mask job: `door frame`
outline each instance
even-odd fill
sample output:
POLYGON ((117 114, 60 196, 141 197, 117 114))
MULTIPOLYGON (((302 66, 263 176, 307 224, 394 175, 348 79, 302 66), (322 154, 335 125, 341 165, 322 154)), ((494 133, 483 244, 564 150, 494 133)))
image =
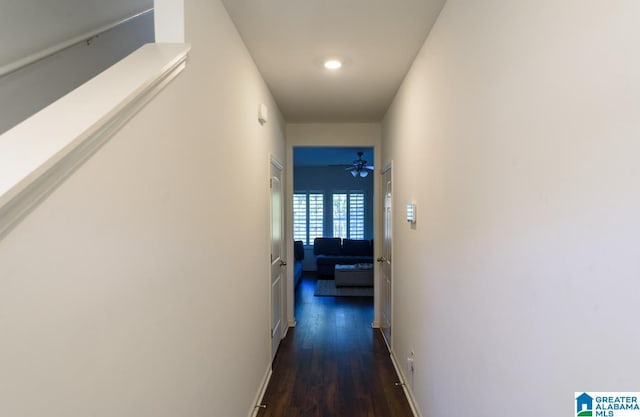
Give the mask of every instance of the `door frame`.
POLYGON ((286 195, 285 166, 273 155, 269 155, 268 171, 269 187, 268 196, 269 194, 269 246, 268 250, 269 254, 269 271, 268 275, 269 279, 269 300, 268 331, 269 335, 271 360, 274 359, 277 348, 275 350, 272 338, 277 337, 279 338, 278 346, 287 333, 288 327, 286 318, 287 304, 286 289, 288 285, 288 266, 286 262, 289 258, 287 255, 288 246, 285 241, 287 237, 286 216, 286 195), (281 266, 280 275, 280 331, 275 337, 272 328, 273 318, 273 306, 272 277, 273 271, 272 244, 273 208, 271 198, 271 182, 273 177, 272 172, 273 168, 278 169, 280 176, 280 190, 281 232, 280 259, 285 262, 286 268, 281 266))
MULTIPOLYGON (((320 135, 303 138, 299 137, 293 138, 288 136, 286 147, 286 178, 292 180, 286 182, 285 208, 286 214, 286 234, 287 259, 294 259, 293 252, 293 209, 291 203, 293 196, 293 147, 368 147, 374 149, 374 166, 382 166, 381 136, 372 136, 364 140, 345 141, 338 135, 320 135)), ((374 223, 374 260, 381 248, 381 232, 380 228, 381 216, 378 202, 380 190, 381 176, 377 174, 378 168, 374 177, 373 197, 374 223)), ((372 328, 380 328, 381 321, 380 280, 378 268, 374 268, 374 318, 371 324, 372 328)), ((293 283, 293 279, 287 279, 286 298, 287 318, 289 327, 295 327, 297 323, 294 311, 295 303, 293 283)), ((293 277, 293 262, 289 262, 287 268, 287 277, 293 277)))
MULTIPOLYGON (((384 224, 385 218, 384 207, 386 196, 386 189, 382 179, 387 172, 390 172, 391 190, 391 225, 390 236, 391 244, 389 272, 391 285, 389 289, 390 309, 389 338, 382 328, 382 321, 384 318, 385 301, 381 295, 380 300, 380 310, 381 330, 390 353, 392 350, 392 343, 394 335, 394 282, 393 278, 394 274, 394 248, 393 241, 394 229, 393 225, 394 215, 394 201, 393 197, 394 193, 393 182, 393 161, 390 161, 380 172, 380 191, 379 195, 382 199, 377 203, 381 203, 380 230, 380 250, 381 256, 385 256, 382 252, 384 245, 384 235, 385 231, 384 224)), ((384 278, 382 271, 382 265, 380 264, 380 291, 382 292, 385 285, 384 278)))

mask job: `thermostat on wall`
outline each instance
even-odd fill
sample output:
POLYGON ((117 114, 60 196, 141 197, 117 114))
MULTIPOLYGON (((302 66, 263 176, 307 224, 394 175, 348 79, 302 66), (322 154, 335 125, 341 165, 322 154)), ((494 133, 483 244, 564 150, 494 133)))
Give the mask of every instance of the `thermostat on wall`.
POLYGON ((262 103, 259 107, 259 111, 258 120, 261 125, 263 125, 268 122, 268 109, 266 105, 262 103))
POLYGON ((416 223, 416 210, 415 203, 411 203, 407 204, 406 212, 407 220, 410 223, 416 223))

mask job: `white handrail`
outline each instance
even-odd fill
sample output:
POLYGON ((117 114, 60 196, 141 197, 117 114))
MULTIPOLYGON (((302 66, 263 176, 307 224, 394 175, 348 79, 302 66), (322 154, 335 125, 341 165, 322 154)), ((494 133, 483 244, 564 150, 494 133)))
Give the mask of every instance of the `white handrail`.
POLYGON ((114 135, 185 68, 190 44, 163 44, 151 43, 145 45, 92 79, 6 132, 0 135, 0 240, 70 175, 114 135))
POLYGON ((116 21, 84 34, 80 35, 58 44, 40 51, 11 63, 4 66, 0 67, 0 78, 19 70, 25 67, 83 42, 88 41, 97 36, 114 28, 152 12, 154 8, 150 8, 126 18, 116 21))

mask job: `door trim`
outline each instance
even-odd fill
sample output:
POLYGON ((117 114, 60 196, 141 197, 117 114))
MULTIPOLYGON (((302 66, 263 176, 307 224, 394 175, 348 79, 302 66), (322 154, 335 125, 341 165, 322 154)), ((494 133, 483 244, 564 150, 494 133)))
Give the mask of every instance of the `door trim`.
MULTIPOLYGON (((384 297, 380 297, 380 310, 381 332, 385 341, 389 351, 393 353, 392 345, 395 313, 394 315, 394 264, 393 260, 395 257, 393 241, 394 229, 393 225, 394 211, 394 202, 393 197, 394 193, 393 180, 393 159, 380 171, 380 197, 382 197, 383 205, 381 212, 381 222, 380 226, 381 232, 381 242, 382 248, 384 248, 385 216, 384 200, 386 199, 386 185, 381 179, 388 173, 390 174, 391 188, 391 228, 390 232, 391 240, 391 247, 389 271, 391 285, 389 289, 390 311, 391 319, 389 325, 389 337, 388 339, 383 327, 385 303, 384 297)), ((380 263, 380 287, 382 292, 385 284, 384 279, 384 275, 382 271, 382 266, 380 263)))
POLYGON ((273 276, 274 272, 273 246, 273 217, 272 186, 274 176, 272 173, 273 169, 279 171, 280 195, 280 251, 279 262, 286 262, 287 257, 286 233, 285 207, 286 195, 284 178, 285 174, 284 166, 273 154, 269 155, 268 173, 269 185, 268 184, 269 206, 269 248, 268 246, 269 270, 268 274, 269 280, 269 312, 268 317, 269 349, 272 361, 278 348, 274 348, 274 338, 278 338, 278 347, 286 332, 286 294, 286 287, 288 279, 287 268, 280 266, 279 278, 275 281, 278 281, 280 302, 279 315, 276 327, 273 326, 274 320, 273 276))

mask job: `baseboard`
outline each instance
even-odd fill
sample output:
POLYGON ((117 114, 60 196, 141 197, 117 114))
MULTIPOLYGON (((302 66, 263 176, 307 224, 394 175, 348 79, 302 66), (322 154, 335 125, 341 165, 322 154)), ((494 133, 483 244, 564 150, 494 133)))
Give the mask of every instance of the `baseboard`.
POLYGON ((411 409, 414 417, 423 417, 419 410, 412 391, 412 387, 411 387, 406 383, 407 379, 404 373, 401 368, 398 364, 397 358, 392 350, 390 350, 389 353, 394 367, 402 385, 402 387, 411 409))
MULTIPOLYGON (((386 346, 389 353, 391 356, 392 352, 391 341, 387 339, 387 337, 384 331, 383 332, 381 328, 381 334, 386 346)), ((392 360, 393 362, 393 359, 392 360)), ((396 369, 397 371, 397 368, 396 369)))
POLYGON ((272 374, 271 363, 269 365, 263 379, 253 404, 254 404, 248 415, 250 417, 256 417, 260 409, 257 406, 261 404, 267 388, 269 382, 272 374))

